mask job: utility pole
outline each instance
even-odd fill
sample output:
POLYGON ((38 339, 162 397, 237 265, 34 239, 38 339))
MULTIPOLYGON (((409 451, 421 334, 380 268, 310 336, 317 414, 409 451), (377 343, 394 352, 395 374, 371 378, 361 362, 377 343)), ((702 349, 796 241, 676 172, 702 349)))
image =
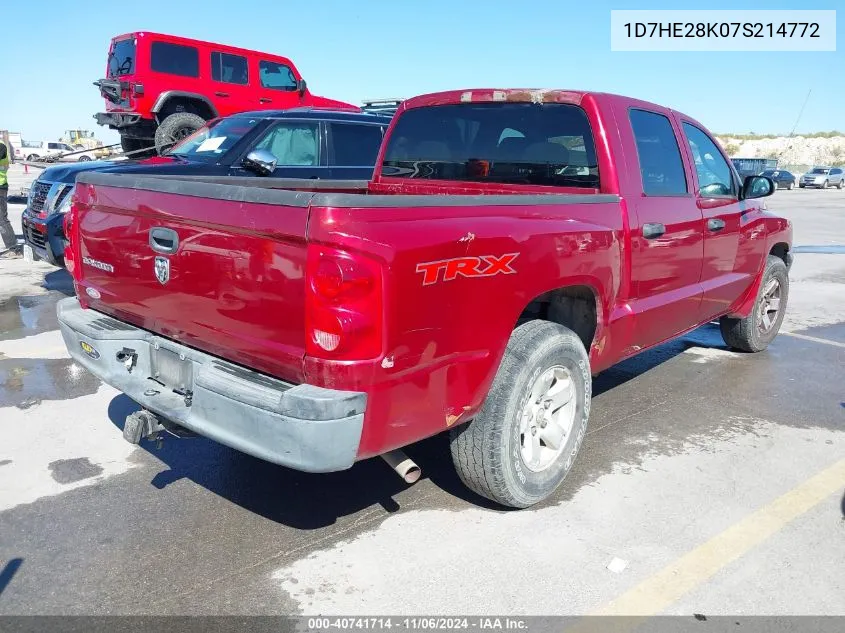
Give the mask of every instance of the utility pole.
POLYGON ((794 136, 795 131, 802 115, 811 93, 811 89, 809 89, 804 101, 802 105, 797 118, 791 132, 790 133, 790 137, 794 136))

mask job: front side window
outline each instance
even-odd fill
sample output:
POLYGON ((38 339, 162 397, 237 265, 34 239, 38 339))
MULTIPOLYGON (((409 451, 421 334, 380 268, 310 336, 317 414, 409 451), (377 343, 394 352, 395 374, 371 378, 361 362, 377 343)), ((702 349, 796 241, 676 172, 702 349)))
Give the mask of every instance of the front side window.
POLYGON ((211 52, 211 58, 212 80, 234 84, 244 85, 248 84, 248 75, 247 58, 239 55, 216 52, 211 52))
POLYGON ((319 164, 319 137, 317 124, 308 122, 296 122, 292 121, 279 123, 264 134, 255 147, 255 149, 265 149, 275 156, 278 166, 315 166, 319 164))
POLYGON ((153 71, 188 77, 199 77, 199 56, 198 51, 195 47, 173 44, 165 42, 153 42, 151 46, 151 57, 150 66, 153 71))
POLYGON ((814 168, 811 173, 816 174, 822 175, 826 175, 829 174, 830 169, 822 168, 814 168))
POLYGON ((631 109, 629 115, 636 143, 643 189, 645 195, 684 195, 688 192, 684 168, 677 140, 670 121, 665 115, 638 109, 631 109))
POLYGON ((57 150, 58 150, 62 149, 59 143, 55 143, 52 142, 48 143, 48 149, 57 150))
POLYGON ((700 195, 705 196, 723 195, 728 196, 736 195, 734 182, 729 165, 708 135, 696 126, 684 122, 683 127, 692 153, 697 173, 700 195))
POLYGON ((265 88, 288 91, 295 90, 297 86, 297 81, 292 71, 288 66, 274 62, 268 61, 260 61, 259 68, 259 74, 261 82, 261 86, 265 88))
POLYGON ((376 125, 366 125, 346 123, 331 123, 334 157, 334 164, 340 166, 374 166, 381 145, 384 127, 376 125))
POLYGON ((471 103, 426 107, 408 110, 399 117, 390 138, 382 167, 383 176, 437 180, 449 180, 595 188, 599 188, 599 175, 592 133, 585 113, 580 107, 567 104, 471 103))

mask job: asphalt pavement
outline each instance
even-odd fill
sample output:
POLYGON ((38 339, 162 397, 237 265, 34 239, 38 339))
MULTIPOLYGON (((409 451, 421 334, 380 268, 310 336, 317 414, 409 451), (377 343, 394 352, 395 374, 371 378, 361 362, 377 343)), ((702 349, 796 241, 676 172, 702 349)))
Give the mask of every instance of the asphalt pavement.
MULTIPOLYGON (((73 292, 67 273, 40 262, 0 261, 0 614, 631 614, 845 614, 845 274, 845 190, 778 190, 767 205, 794 220, 796 253, 787 317, 781 334, 766 352, 752 355, 727 351, 716 328, 708 326, 612 368, 597 377, 589 433, 571 475, 552 500, 526 511, 504 511, 464 490, 452 468, 445 439, 439 436, 408 449, 424 471, 422 481, 407 487, 380 459, 368 460, 341 474, 309 475, 270 465, 202 438, 132 446, 122 439, 120 426, 137 405, 72 363, 57 331, 55 303, 73 292)), ((27 179, 15 165, 10 178, 13 190, 27 179)), ((17 229, 22 205, 9 205, 17 229)))

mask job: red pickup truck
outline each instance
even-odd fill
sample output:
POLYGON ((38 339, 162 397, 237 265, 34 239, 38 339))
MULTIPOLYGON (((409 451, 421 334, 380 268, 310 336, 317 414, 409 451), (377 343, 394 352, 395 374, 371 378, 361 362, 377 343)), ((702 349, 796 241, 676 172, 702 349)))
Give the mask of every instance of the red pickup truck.
POLYGON ((195 432, 260 458, 301 470, 320 472, 347 469, 358 460, 382 455, 410 480, 419 473, 399 449, 448 429, 456 471, 471 490, 507 506, 527 507, 549 496, 564 479, 582 443, 589 418, 592 376, 619 361, 716 319, 729 346, 744 351, 762 351, 777 334, 787 305, 791 223, 768 212, 760 199, 774 191, 770 178, 739 178, 727 157, 703 126, 679 112, 630 98, 589 92, 483 89, 424 95, 404 102, 387 131, 372 181, 361 182, 136 176, 90 172, 80 176, 66 228, 71 243, 66 255, 79 297, 63 300, 58 309, 63 337, 74 359, 144 407, 123 429, 130 442, 166 430, 195 432))

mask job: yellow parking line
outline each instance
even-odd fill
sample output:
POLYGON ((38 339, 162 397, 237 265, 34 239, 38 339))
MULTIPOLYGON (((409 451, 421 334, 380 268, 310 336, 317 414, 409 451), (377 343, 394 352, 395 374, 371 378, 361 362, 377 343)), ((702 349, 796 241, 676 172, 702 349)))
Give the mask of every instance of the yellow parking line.
POLYGON ((605 606, 595 611, 592 615, 624 615, 647 616, 659 614, 680 598, 700 585, 719 571, 780 530, 786 525, 835 493, 841 494, 845 485, 845 458, 809 479, 670 564, 605 606))

